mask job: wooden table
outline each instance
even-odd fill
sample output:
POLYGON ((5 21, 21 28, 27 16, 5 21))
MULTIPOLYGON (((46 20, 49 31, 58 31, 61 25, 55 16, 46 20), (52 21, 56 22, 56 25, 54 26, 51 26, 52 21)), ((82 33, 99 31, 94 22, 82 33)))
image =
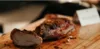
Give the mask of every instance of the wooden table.
MULTIPOLYGON (((100 49, 100 24, 94 24, 92 25, 81 27, 78 25, 76 25, 76 30, 73 32, 76 34, 71 34, 75 36, 75 37, 78 36, 76 39, 71 39, 71 41, 69 42, 65 42, 67 41, 67 37, 56 41, 44 42, 40 47, 40 49, 100 49), (93 33, 91 33, 92 30, 93 33), (88 31, 85 31, 86 30, 88 31)), ((21 49, 16 47, 15 47, 12 42, 10 38, 10 33, 7 34, 0 37, 0 49, 21 49)), ((42 19, 34 23, 28 25, 22 28, 23 30, 23 28, 29 30, 34 30, 36 26, 37 26, 45 20, 46 19, 42 19)))

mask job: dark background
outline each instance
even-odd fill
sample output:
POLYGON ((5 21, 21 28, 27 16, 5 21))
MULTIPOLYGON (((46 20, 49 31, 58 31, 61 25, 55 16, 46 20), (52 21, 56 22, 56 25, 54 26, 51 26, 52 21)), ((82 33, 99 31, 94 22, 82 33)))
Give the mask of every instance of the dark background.
MULTIPOLYGON (((65 15, 72 16, 75 14, 76 10, 88 8, 91 8, 89 7, 85 7, 81 5, 80 5, 77 3, 64 3, 62 4, 55 0, 56 1, 7 1, 9 2, 5 1, 1 1, 0 4, 0 13, 3 13, 8 12, 12 10, 18 9, 25 6, 36 4, 40 4, 41 6, 41 4, 46 5, 46 6, 41 13, 37 19, 35 19, 35 21, 38 20, 44 17, 45 14, 48 13, 61 14, 65 15)), ((0 25, 0 32, 4 32, 2 30, 2 25, 0 25)), ((34 22, 34 21, 31 21, 31 23, 34 22)), ((99 13, 100 15, 100 11, 98 11, 99 13)), ((100 2, 98 5, 99 7, 100 2)))

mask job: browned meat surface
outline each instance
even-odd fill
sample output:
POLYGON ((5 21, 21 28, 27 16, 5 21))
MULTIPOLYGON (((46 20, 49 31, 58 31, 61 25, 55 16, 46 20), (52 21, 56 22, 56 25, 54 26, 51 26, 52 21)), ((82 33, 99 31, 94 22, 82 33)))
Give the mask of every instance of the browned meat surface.
POLYGON ((24 30, 22 31, 18 29, 14 29, 11 33, 11 39, 12 39, 14 44, 18 46, 27 46, 40 45, 42 42, 42 38, 37 35, 33 32, 32 31, 28 31, 24 30))
POLYGON ((68 33, 74 29, 74 27, 67 18, 59 18, 55 15, 51 14, 52 15, 47 15, 47 17, 45 18, 48 18, 44 21, 45 22, 41 24, 41 25, 37 27, 35 31, 37 31, 35 32, 43 38, 43 40, 54 39, 61 38, 68 35, 68 33))
POLYGON ((18 46, 22 46, 26 47, 40 45, 41 44, 43 40, 48 40, 51 39, 49 40, 54 39, 59 39, 67 36, 72 33, 69 32, 73 31, 74 27, 74 25, 70 22, 71 21, 66 18, 58 18, 57 15, 53 14, 47 14, 45 18, 47 19, 39 26, 33 31, 29 31, 25 30, 14 29, 11 33, 11 38, 14 44, 18 46))

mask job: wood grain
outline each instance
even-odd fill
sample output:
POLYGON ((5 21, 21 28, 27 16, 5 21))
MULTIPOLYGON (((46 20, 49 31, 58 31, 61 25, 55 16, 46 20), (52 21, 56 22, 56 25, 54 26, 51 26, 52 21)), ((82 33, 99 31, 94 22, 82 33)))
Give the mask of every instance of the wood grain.
MULTIPOLYGON (((40 49, 100 49, 100 28, 99 30, 100 25, 95 25, 94 27, 96 28, 92 29, 92 31, 95 30, 93 33, 94 34, 90 34, 90 30, 88 34, 87 32, 87 35, 91 35, 92 36, 85 36, 86 35, 84 34, 83 34, 84 36, 83 35, 82 37, 82 33, 85 33, 84 32, 84 30, 82 30, 80 31, 80 30, 82 27, 78 25, 75 25, 76 30, 73 32, 71 33, 74 33, 70 35, 74 35, 73 36, 78 38, 74 39, 71 39, 70 42, 67 42, 68 37, 54 41, 43 42, 43 44, 41 44, 40 49), (81 35, 81 37, 79 36, 79 32, 81 35)), ((12 42, 12 40, 10 38, 10 33, 9 33, 7 34, 6 34, 0 37, 0 49, 22 49, 20 48, 19 48, 15 46, 14 45, 12 42)), ((28 25, 22 28, 22 29, 33 30, 35 29, 35 27, 42 23, 45 19, 42 19, 34 23, 28 25)), ((89 28, 90 26, 85 27, 87 26, 84 27, 89 28)), ((34 49, 33 47, 32 49, 34 49)))

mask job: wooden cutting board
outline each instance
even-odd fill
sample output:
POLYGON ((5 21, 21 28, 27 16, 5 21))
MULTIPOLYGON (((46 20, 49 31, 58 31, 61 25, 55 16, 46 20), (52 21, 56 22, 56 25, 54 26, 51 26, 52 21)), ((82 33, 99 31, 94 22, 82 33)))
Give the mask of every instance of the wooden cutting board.
MULTIPOLYGON (((73 36, 78 38, 74 39, 71 39, 69 43, 67 39, 69 39, 67 37, 65 38, 54 41, 43 42, 43 44, 40 44, 42 45, 36 49, 38 49, 38 48, 41 49, 100 49, 100 45, 99 47, 100 43, 100 32, 99 31, 94 34, 91 35, 93 36, 86 36, 83 34, 85 36, 83 37, 84 36, 80 37, 79 35, 81 34, 82 35, 82 33, 81 32, 85 33, 84 32, 84 31, 81 30, 81 31, 78 31, 82 28, 78 25, 75 25, 76 30, 73 32, 71 33, 75 33, 70 35, 74 35, 73 36), (86 37, 85 39, 84 37, 85 37, 86 37), (87 37, 89 37, 88 39, 87 37)), ((6 34, 0 37, 0 49, 22 49, 24 48, 19 48, 13 45, 13 44, 10 38, 10 33, 9 33, 7 34, 6 34)), ((24 29, 23 28, 29 30, 34 30, 36 26, 37 26, 42 23, 45 19, 42 19, 34 23, 28 25, 22 28, 20 29, 24 29)), ((72 18, 68 17, 66 18, 68 18, 72 20, 72 18)), ((29 49, 28 47, 27 49, 29 49)), ((34 49, 33 47, 32 49, 34 49)))

